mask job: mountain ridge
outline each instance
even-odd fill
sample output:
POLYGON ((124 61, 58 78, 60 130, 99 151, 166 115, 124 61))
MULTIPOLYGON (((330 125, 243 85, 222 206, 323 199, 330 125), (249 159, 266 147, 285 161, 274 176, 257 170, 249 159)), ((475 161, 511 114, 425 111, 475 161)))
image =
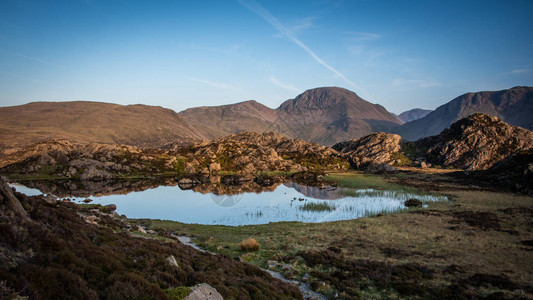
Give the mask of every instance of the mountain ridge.
POLYGON ((522 86, 518 86, 510 89, 495 91, 485 91, 473 93, 465 93, 442 105, 426 116, 420 119, 406 123, 390 132, 400 134, 405 140, 416 140, 424 137, 436 135, 456 121, 475 113, 484 113, 494 115, 499 119, 513 125, 522 127, 531 130, 533 129, 533 94, 533 87, 522 86))

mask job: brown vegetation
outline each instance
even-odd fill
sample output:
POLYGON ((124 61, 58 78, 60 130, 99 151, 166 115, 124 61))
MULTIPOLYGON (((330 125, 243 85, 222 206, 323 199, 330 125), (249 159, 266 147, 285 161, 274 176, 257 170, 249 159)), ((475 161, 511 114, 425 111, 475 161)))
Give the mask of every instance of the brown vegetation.
POLYGON ((240 243, 239 244, 240 249, 245 252, 258 251, 260 248, 260 244, 253 238, 249 238, 245 240, 244 240, 240 243))

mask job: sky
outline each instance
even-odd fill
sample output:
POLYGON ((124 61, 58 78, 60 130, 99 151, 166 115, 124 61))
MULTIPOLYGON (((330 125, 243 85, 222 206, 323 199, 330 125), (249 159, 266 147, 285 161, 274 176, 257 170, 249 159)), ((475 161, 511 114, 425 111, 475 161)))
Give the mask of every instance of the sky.
POLYGON ((67 0, 63 1, 0 0, 0 106, 13 106, 35 101, 65 101, 82 100, 118 103, 156 105, 180 111, 190 107, 230 104, 252 99, 274 108, 308 89, 327 86, 339 86, 353 91, 369 102, 381 104, 391 112, 398 113, 415 107, 433 109, 464 93, 533 85, 533 1, 504 0, 380 1, 375 0, 331 1, 194 0, 160 1, 67 0))

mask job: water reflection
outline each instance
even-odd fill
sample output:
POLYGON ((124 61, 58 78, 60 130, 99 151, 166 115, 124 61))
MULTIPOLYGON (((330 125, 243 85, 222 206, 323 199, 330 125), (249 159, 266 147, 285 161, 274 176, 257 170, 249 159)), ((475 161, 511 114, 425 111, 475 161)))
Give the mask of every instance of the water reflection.
MULTIPOLYGON (((56 195, 61 198, 75 198, 76 203, 90 197, 94 203, 106 204, 117 204, 117 213, 126 215, 131 218, 147 218, 172 220, 187 223, 230 225, 234 226, 238 225, 261 224, 284 221, 319 222, 353 219, 369 215, 406 209, 403 203, 408 199, 414 197, 423 201, 447 200, 443 197, 427 195, 423 196, 394 191, 360 190, 338 190, 330 186, 314 187, 291 182, 270 182, 267 187, 253 181, 242 181, 237 184, 227 185, 215 180, 193 185, 184 190, 180 187, 179 179, 167 178, 163 179, 105 182, 58 181, 48 182, 24 182, 25 187, 35 188, 44 193, 56 195), (328 209, 305 209, 308 207, 325 207, 328 209)), ((19 190, 24 188, 19 185, 19 190)))

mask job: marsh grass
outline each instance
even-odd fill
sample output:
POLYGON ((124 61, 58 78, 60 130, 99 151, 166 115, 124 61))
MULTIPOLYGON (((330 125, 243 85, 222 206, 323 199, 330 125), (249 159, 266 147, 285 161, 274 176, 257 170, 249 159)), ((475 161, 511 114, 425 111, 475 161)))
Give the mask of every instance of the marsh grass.
POLYGON ((330 211, 334 211, 336 208, 336 206, 325 202, 319 203, 309 202, 299 207, 300 210, 307 211, 317 212, 330 211))

